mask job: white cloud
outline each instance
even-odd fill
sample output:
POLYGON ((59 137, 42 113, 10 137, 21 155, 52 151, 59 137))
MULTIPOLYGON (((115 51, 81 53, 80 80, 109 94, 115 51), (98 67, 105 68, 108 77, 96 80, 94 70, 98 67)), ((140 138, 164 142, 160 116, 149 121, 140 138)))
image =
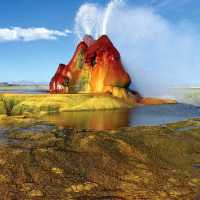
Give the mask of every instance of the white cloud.
POLYGON ((179 1, 175 0, 152 0, 149 5, 154 6, 152 7, 160 9, 167 8, 174 8, 176 9, 186 5, 189 3, 190 3, 191 0, 183 0, 179 1))
POLYGON ((14 27, 12 28, 0 28, 0 42, 17 41, 26 41, 45 40, 54 40, 58 38, 59 37, 66 37, 71 31, 67 29, 63 31, 53 30, 41 27, 37 28, 28 28, 14 27))

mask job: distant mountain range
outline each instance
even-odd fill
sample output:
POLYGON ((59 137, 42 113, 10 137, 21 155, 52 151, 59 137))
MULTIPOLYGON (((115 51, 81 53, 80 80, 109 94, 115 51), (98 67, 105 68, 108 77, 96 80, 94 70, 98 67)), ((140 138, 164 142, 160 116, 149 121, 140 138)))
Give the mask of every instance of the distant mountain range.
POLYGON ((0 82, 0 85, 48 85, 48 82, 39 82, 29 81, 21 80, 23 81, 19 81, 7 82, 0 82))

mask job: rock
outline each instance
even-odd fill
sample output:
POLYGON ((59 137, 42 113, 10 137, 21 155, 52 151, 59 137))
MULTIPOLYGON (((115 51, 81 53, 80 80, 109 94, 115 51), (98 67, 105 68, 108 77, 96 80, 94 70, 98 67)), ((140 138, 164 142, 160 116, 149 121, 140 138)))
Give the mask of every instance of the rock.
POLYGON ((8 181, 7 177, 4 175, 0 174, 0 183, 7 183, 8 181))
POLYGON ((169 193, 171 197, 175 197, 175 198, 182 195, 179 191, 173 190, 171 191, 169 191, 169 193))
POLYGON ((24 192, 28 192, 32 190, 34 186, 32 183, 26 183, 22 185, 20 191, 24 192))
POLYGON ((141 98, 138 103, 140 104, 149 105, 154 105, 169 104, 175 104, 177 103, 176 100, 170 99, 161 99, 157 98, 145 97, 146 98, 141 98))
POLYGON ((64 173, 63 169, 55 167, 51 169, 52 172, 56 174, 63 174, 64 173))
POLYGON ((177 183, 177 180, 174 178, 172 177, 168 179, 169 182, 175 184, 177 183))
POLYGON ((32 197, 43 197, 43 195, 42 191, 38 190, 33 190, 28 194, 32 197))
POLYGON ((0 159, 0 165, 4 165, 6 162, 6 160, 2 159, 0 159))
POLYGON ((86 183, 74 185, 72 185, 68 188, 65 189, 66 192, 74 192, 76 193, 85 191, 89 191, 96 188, 97 187, 99 186, 95 183, 86 182, 86 183))
POLYGON ((159 196, 162 197, 167 197, 167 193, 163 191, 158 191, 159 196))
POLYGON ((91 35, 85 35, 83 39, 83 40, 87 45, 88 47, 95 43, 95 41, 91 35))

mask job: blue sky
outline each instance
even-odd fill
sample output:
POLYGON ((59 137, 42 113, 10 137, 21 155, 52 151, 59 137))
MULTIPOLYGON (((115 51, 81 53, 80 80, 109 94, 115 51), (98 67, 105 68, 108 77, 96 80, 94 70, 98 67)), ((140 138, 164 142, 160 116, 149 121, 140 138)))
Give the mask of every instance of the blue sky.
MULTIPOLYGON (((0 82, 5 81, 18 81, 23 80, 40 82, 41 81, 48 82, 54 73, 59 63, 67 63, 74 51, 74 48, 78 40, 77 36, 73 33, 76 14, 81 5, 87 2, 91 3, 95 3, 104 8, 109 2, 108 0, 99 0, 94 1, 90 0, 86 1, 80 0, 16 0, 1 0, 0 5, 0 82), (22 35, 17 37, 7 35, 14 30, 22 35), (26 34, 27 29, 34 34, 30 36, 26 34), (41 35, 41 31, 45 31, 45 35, 41 35), (37 28, 44 28, 41 30, 37 30, 37 28)), ((128 7, 139 7, 151 9, 152 8, 161 16, 165 19, 172 25, 175 25, 180 22, 187 22, 187 27, 191 27, 191 29, 199 32, 200 30, 199 18, 200 14, 200 2, 196 0, 127 0, 126 3, 128 7)))

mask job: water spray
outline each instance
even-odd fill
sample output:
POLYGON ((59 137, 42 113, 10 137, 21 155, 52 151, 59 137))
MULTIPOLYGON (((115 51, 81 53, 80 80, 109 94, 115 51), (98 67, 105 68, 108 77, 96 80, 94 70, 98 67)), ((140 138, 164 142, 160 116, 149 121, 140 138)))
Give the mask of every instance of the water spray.
POLYGON ((104 15, 102 25, 102 35, 107 34, 107 30, 109 19, 110 16, 115 8, 121 3, 122 3, 122 0, 112 0, 107 6, 105 10, 105 14, 104 15))
POLYGON ((81 41, 83 37, 85 35, 92 35, 96 40, 100 35, 107 34, 108 25, 110 16, 111 16, 114 9, 118 7, 123 1, 124 0, 111 0, 105 8, 97 7, 95 4, 87 3, 81 6, 79 9, 75 19, 76 22, 75 29, 76 34, 81 41))

